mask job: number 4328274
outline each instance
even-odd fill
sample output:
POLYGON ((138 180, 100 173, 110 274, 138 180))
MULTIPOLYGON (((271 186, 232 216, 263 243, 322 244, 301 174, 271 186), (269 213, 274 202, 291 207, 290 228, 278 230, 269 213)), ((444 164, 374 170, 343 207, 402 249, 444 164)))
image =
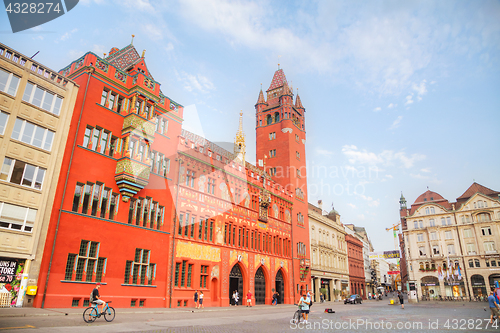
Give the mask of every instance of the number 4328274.
POLYGON ((18 13, 25 14, 29 13, 34 14, 47 14, 51 12, 55 12, 60 13, 62 10, 58 2, 54 7, 54 3, 9 3, 6 8, 6 12, 10 14, 11 13, 20 14, 18 13))
POLYGON ((472 330, 476 330, 487 329, 490 327, 497 329, 500 326, 498 320, 496 320, 492 323, 490 323, 490 319, 474 319, 449 319, 444 323, 443 327, 447 329, 456 330, 465 330, 467 331, 472 330))

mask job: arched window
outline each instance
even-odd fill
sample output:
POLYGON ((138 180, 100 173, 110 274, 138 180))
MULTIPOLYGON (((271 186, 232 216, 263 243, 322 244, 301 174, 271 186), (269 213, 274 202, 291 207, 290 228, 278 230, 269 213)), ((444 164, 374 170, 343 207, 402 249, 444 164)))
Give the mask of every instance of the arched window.
POLYGON ((491 219, 490 214, 486 213, 481 213, 477 215, 477 221, 480 222, 490 221, 491 219))
POLYGON ((273 124, 272 123, 272 116, 271 115, 267 115, 266 122, 267 120, 267 125, 273 124))
POLYGON ((274 122, 276 122, 276 123, 280 121, 280 116, 279 112, 276 112, 274 115, 274 122))
POLYGON ((469 263, 469 267, 472 268, 474 267, 474 264, 472 259, 471 259, 467 262, 469 263))

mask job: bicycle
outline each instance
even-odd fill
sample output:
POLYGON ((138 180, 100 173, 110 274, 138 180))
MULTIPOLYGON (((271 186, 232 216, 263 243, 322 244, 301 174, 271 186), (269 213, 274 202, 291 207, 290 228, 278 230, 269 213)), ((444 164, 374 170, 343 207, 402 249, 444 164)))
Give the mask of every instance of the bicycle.
POLYGON ((108 322, 110 322, 114 320, 115 316, 115 312, 114 308, 109 306, 110 301, 109 300, 104 308, 102 313, 99 313, 98 306, 97 302, 92 302, 93 306, 88 307, 84 312, 83 314, 83 318, 86 323, 91 323, 95 321, 96 319, 101 317, 101 315, 104 315, 104 319, 108 322))
POLYGON ((295 324, 299 324, 302 319, 302 310, 300 305, 298 305, 298 309, 294 314, 292 318, 292 323, 295 324))

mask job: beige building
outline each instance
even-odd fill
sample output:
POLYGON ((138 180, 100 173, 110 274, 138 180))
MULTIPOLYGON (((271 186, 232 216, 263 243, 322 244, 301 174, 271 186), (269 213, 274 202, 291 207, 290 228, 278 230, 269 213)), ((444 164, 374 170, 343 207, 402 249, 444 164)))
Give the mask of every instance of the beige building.
POLYGON ((78 88, 73 82, 22 54, 0 43, 0 161, 2 165, 0 173, 0 266, 6 268, 0 276, 0 290, 10 290, 11 304, 15 306, 22 306, 27 284, 36 285, 43 247, 53 204, 53 197, 57 184, 70 122, 75 104, 78 88))
POLYGON ((474 182, 455 202, 451 203, 435 192, 427 191, 417 198, 408 210, 403 196, 400 201, 405 250, 409 279, 410 295, 427 298, 451 297, 478 298, 485 297, 495 282, 500 280, 500 257, 499 253, 500 241, 500 208, 499 193, 474 182))
POLYGON ((348 294, 349 278, 347 251, 347 246, 345 238, 346 233, 340 219, 340 215, 334 209, 327 215, 323 215, 320 201, 317 207, 309 203, 309 212, 308 210, 310 233, 310 249, 312 265, 311 270, 312 289, 315 295, 314 302, 320 301, 320 292, 322 291, 325 296, 326 301, 340 300, 348 294))

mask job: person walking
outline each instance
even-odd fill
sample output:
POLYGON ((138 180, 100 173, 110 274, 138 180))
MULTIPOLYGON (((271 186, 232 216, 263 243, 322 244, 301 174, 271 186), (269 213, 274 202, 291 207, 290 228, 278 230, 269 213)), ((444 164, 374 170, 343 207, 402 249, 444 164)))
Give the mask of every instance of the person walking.
POLYGON ((247 305, 245 306, 250 307, 248 306, 252 307, 252 302, 251 297, 252 299, 252 293, 249 291, 251 290, 249 290, 246 296, 247 296, 247 305))
POLYGON ((493 289, 490 291, 490 295, 488 297, 488 301, 491 313, 490 319, 490 323, 493 323, 494 318, 496 320, 498 319, 500 314, 499 311, 499 306, 497 302, 496 301, 494 294, 494 290, 493 289))
POLYGON ((400 292, 398 292, 398 296, 400 304, 401 304, 401 308, 404 309, 404 298, 402 293, 400 292))
POLYGON ((236 305, 235 304, 235 291, 233 291, 233 294, 231 296, 230 306, 236 305))
POLYGON ((199 300, 199 308, 204 308, 203 301, 204 295, 202 291, 200 291, 199 300))
POLYGON ((308 319, 309 309, 311 301, 310 297, 305 293, 303 293, 301 298, 299 302, 299 306, 301 306, 302 314, 304 319, 304 323, 307 324, 308 323, 308 319))
POLYGON ((237 290, 235 292, 235 306, 238 306, 239 300, 239 294, 237 290))
POLYGON ((273 298, 272 305, 277 305, 278 300, 278 296, 279 294, 276 290, 273 294, 273 298))
POLYGON ((198 308, 198 300, 199 296, 198 291, 197 289, 194 294, 195 309, 196 308, 198 308))

